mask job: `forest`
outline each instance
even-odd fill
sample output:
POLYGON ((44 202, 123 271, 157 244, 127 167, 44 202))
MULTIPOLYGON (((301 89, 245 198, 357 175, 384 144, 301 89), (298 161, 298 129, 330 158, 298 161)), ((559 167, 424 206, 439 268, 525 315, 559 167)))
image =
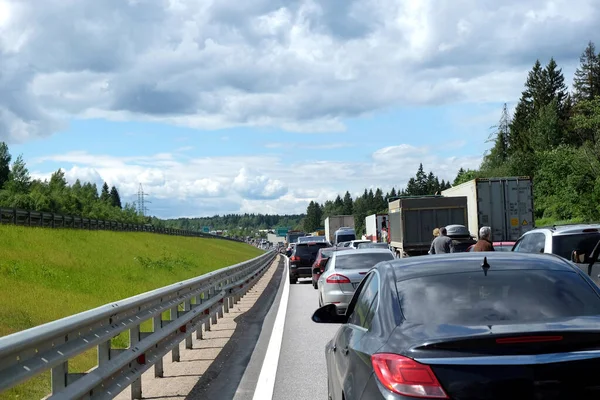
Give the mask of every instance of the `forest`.
POLYGON ((132 223, 147 223, 149 219, 138 214, 134 204, 122 204, 119 193, 116 187, 109 188, 106 181, 99 192, 96 183, 76 181, 70 186, 65 177, 64 171, 60 169, 53 173, 49 180, 32 179, 22 155, 17 156, 14 160, 6 143, 0 141, 0 207, 15 208, 34 211, 51 212, 59 214, 82 216, 88 218, 118 221, 132 223))

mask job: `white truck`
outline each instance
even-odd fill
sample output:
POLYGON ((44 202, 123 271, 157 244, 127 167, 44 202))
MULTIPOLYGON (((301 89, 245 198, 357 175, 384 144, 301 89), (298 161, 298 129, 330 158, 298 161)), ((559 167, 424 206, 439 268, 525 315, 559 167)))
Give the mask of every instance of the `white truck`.
POLYGON ((370 240, 373 242, 387 242, 387 231, 383 235, 384 229, 387 230, 389 217, 388 214, 373 214, 365 217, 366 236, 366 240, 370 240))
POLYGON ((492 238, 493 242, 508 241, 515 241, 524 233, 534 228, 533 187, 532 180, 528 177, 501 177, 499 178, 478 178, 453 187, 441 192, 443 197, 467 197, 468 218, 468 229, 473 236, 477 237, 479 230, 482 226, 489 226, 492 230, 492 238))
POLYGON ((336 237, 336 232, 342 228, 348 228, 343 231, 354 231, 355 224, 353 215, 339 215, 337 216, 330 216, 325 219, 325 236, 329 242, 335 245, 337 244, 336 237))

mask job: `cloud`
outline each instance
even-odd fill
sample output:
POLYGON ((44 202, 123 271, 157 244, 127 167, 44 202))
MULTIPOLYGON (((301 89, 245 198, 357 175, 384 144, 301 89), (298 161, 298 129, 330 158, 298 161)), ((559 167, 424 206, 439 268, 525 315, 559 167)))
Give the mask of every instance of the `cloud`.
POLYGON ((404 105, 437 105, 452 102, 501 102, 517 98, 527 71, 538 56, 544 61, 553 56, 561 63, 574 63, 600 22, 600 8, 595 0, 544 0, 491 2, 438 0, 395 1, 391 0, 250 0, 243 2, 228 0, 99 1, 89 0, 74 1, 54 0, 31 2, 0 0, 0 140, 21 142, 65 128, 63 122, 73 117, 157 121, 203 129, 243 126, 274 127, 296 132, 344 131, 344 119, 404 105))
POLYGON ((136 202, 140 182, 148 195, 150 212, 160 217, 211 215, 217 213, 251 212, 264 213, 303 213, 310 201, 326 202, 348 191, 354 196, 362 194, 364 189, 379 187, 388 192, 393 187, 404 187, 409 178, 413 177, 422 162, 427 172, 432 171, 442 179, 453 180, 459 168, 475 168, 481 163, 481 157, 470 156, 456 157, 441 157, 428 148, 401 144, 383 148, 373 152, 371 159, 364 161, 316 161, 309 163, 290 163, 283 154, 275 156, 175 158, 171 153, 131 157, 118 157, 79 151, 41 157, 35 160, 35 178, 47 179, 53 171, 42 169, 46 162, 58 163, 63 166, 67 180, 71 183, 78 179, 95 183, 100 186, 104 181, 117 187, 124 201, 136 202))

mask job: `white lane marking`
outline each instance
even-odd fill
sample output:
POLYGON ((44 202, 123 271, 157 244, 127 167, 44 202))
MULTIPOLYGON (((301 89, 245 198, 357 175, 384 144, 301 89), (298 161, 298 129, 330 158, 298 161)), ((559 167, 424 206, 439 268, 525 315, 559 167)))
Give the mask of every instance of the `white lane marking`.
POLYGON ((256 388, 254 393, 253 400, 265 400, 272 399, 273 395, 277 370, 282 342, 288 302, 290 285, 288 275, 289 261, 287 257, 283 276, 285 280, 281 298, 278 310, 265 356, 261 369, 256 388))

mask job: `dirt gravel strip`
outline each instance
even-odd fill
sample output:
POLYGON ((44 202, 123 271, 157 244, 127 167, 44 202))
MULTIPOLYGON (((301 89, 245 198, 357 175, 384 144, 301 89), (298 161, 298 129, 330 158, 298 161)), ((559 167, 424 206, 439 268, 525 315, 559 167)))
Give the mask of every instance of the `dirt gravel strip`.
MULTIPOLYGON (((238 323, 237 319, 252 308, 277 271, 282 256, 278 255, 272 263, 270 267, 258 281, 228 313, 223 313, 224 317, 219 319, 216 325, 211 324, 210 331, 206 331, 202 328, 202 340, 196 339, 196 333, 193 334, 193 349, 185 349, 185 342, 180 343, 180 362, 172 362, 170 352, 163 358, 164 368, 164 377, 160 378, 154 377, 154 366, 142 375, 142 393, 143 399, 164 400, 184 399, 189 396, 192 390, 210 367, 221 351, 225 347, 236 330, 238 323)), ((129 387, 114 398, 118 400, 131 400, 131 388, 129 387)))

